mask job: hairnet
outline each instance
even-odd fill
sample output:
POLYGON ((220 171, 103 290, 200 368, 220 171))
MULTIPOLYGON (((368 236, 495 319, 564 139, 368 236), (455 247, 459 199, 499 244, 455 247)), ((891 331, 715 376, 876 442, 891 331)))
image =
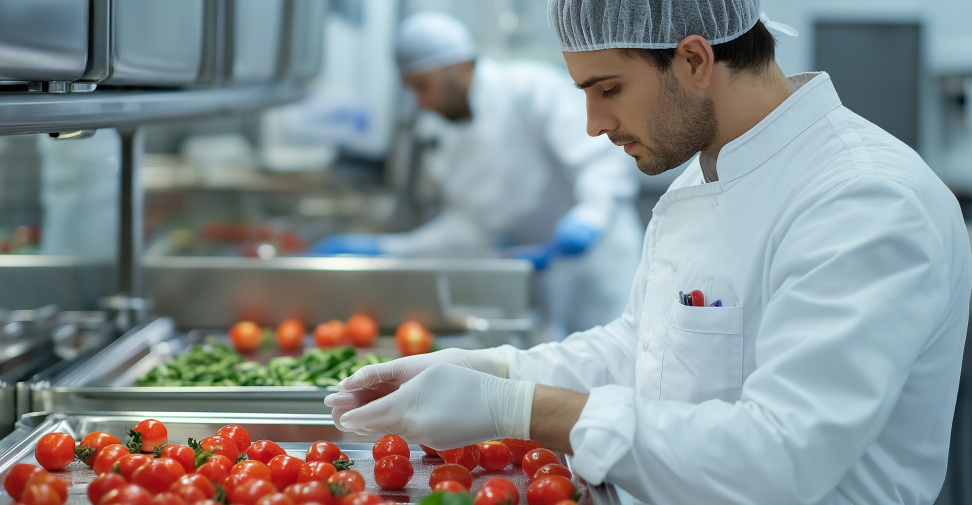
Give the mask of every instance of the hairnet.
POLYGON ((759 0, 548 0, 548 21, 560 44, 561 50, 566 52, 589 51, 612 48, 633 48, 660 49, 677 47, 680 41, 690 35, 700 35, 713 45, 729 41, 745 33, 754 26, 760 15, 759 0))
POLYGON ((407 74, 418 73, 446 67, 462 62, 474 60, 477 54, 475 44, 469 31, 458 19, 443 13, 430 11, 422 11, 410 15, 402 21, 397 37, 396 46, 396 56, 401 72, 407 74))

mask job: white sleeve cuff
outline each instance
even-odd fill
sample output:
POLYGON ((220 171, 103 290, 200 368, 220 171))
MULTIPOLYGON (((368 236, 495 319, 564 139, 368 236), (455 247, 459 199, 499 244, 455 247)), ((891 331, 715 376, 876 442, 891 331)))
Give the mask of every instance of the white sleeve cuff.
POLYGON ((609 385, 592 389, 578 421, 571 430, 569 438, 574 455, 572 459, 577 474, 594 485, 601 484, 610 470, 630 451, 634 440, 635 426, 634 389, 613 385, 609 385))

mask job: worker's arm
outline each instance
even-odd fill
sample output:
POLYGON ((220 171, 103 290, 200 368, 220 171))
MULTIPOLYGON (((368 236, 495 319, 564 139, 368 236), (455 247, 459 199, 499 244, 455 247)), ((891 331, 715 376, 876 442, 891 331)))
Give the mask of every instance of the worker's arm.
POLYGON ((379 243, 383 253, 395 256, 407 257, 412 256, 434 257, 489 250, 494 246, 496 235, 494 231, 487 229, 464 213, 456 209, 447 208, 440 215, 412 231, 404 233, 388 234, 379 236, 379 243))

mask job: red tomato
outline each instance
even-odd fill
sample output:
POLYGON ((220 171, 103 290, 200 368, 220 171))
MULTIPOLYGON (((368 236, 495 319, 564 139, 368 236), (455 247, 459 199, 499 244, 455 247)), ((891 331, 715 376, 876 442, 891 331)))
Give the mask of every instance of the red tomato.
POLYGON ((134 451, 139 449, 143 452, 153 452, 156 447, 167 443, 167 430, 163 423, 152 419, 148 419, 140 422, 132 429, 128 431, 129 435, 133 437, 133 440, 129 441, 129 448, 134 451), (138 439, 133 433, 140 433, 141 446, 135 447, 138 439))
POLYGON ((365 482, 362 476, 359 472, 352 470, 344 470, 336 473, 327 479, 327 484, 342 482, 346 484, 353 491, 360 492, 365 490, 365 482))
POLYGON ((246 482, 239 486, 233 491, 231 503, 242 505, 255 505, 258 500, 267 495, 276 494, 278 490, 269 480, 261 479, 254 479, 246 482))
POLYGON ((131 453, 128 447, 120 444, 114 444, 104 448, 99 451, 92 468, 96 475, 102 475, 111 471, 111 469, 120 458, 131 453))
POLYGON ((511 454, 510 450, 503 443, 496 441, 489 441, 478 444, 480 455, 479 465, 485 469, 491 471, 496 471, 504 469, 510 463, 511 454))
POLYGON ((59 505, 63 504, 65 500, 59 494, 50 484, 39 484, 30 486, 23 492, 20 498, 20 502, 24 505, 59 505))
POLYGON ((197 473, 191 473, 179 478, 170 488, 170 490, 174 489, 180 486, 191 486, 196 488, 204 495, 205 499, 211 499, 215 494, 215 489, 211 481, 204 475, 197 473))
POLYGON ((380 496, 367 492, 354 492, 356 493, 351 493, 341 498, 340 505, 380 505, 386 503, 380 496))
POLYGON ((199 442, 200 446, 203 450, 224 456, 234 462, 239 458, 240 452, 236 444, 232 439, 223 436, 215 435, 206 438, 199 442))
POLYGON ((267 465, 258 461, 254 461, 244 460, 234 465, 230 471, 230 475, 242 474, 246 476, 250 479, 271 480, 271 470, 267 465))
POLYGON ((533 479, 538 479, 538 478, 550 475, 559 475, 569 479, 572 477, 571 472, 565 467, 559 464, 554 463, 550 463, 539 468, 534 475, 533 479))
POLYGON ((293 484, 285 489, 284 494, 291 498, 294 504, 298 505, 310 503, 315 503, 324 505, 330 503, 334 497, 323 483, 315 481, 293 484))
POLYGON ((75 449, 75 456, 90 467, 93 466, 96 456, 101 449, 109 445, 120 444, 120 440, 113 435, 103 432, 93 432, 84 436, 78 448, 75 449))
POLYGON ((192 485, 184 484, 177 480, 169 489, 168 492, 183 499, 186 503, 191 505, 197 502, 207 500, 207 496, 198 488, 192 485))
POLYGON ((211 499, 206 500, 201 502, 197 502, 195 505, 225 505, 220 502, 217 502, 211 499))
POLYGON ((325 441, 316 441, 308 448, 305 459, 307 462, 318 461, 332 462, 339 459, 341 451, 335 444, 325 441))
POLYGON ((368 347, 378 334, 378 324, 370 317, 363 314, 355 314, 348 320, 348 324, 344 329, 344 335, 351 340, 351 344, 357 347, 368 347))
POLYGON ((235 493, 236 488, 251 480, 247 475, 241 474, 234 475, 229 475, 221 484, 222 487, 227 498, 232 498, 234 491, 235 493))
POLYGON ((233 464, 229 459, 224 456, 218 455, 214 455, 205 463, 197 468, 196 473, 200 474, 208 479, 214 484, 220 484, 226 479, 233 464))
POLYGON ((510 505, 513 501, 513 496, 506 487, 498 486, 484 486, 475 494, 474 505, 510 505))
POLYGON ((35 474, 26 482, 25 489, 28 489, 33 486, 44 485, 48 485, 58 493, 62 501, 66 501, 68 494, 68 483, 52 474, 44 472, 35 474))
POLYGON ((301 467, 297 478, 297 482, 304 482, 317 481, 326 482, 329 477, 337 472, 336 468, 330 463, 322 461, 313 461, 304 463, 301 467))
POLYGON ((342 452, 339 456, 338 460, 341 461, 349 461, 349 459, 347 455, 342 452))
POLYGON ((528 505, 554 505, 563 500, 571 500, 575 492, 575 488, 571 481, 564 477, 557 475, 538 478, 532 482, 527 491, 527 499, 528 505))
POLYGON ((431 334, 419 323, 415 321, 406 321, 399 326, 396 332, 395 337, 396 346, 403 356, 407 356, 426 353, 430 351, 433 342, 431 334))
POLYGON ((401 489, 405 487, 413 475, 414 471, 412 465, 407 457, 396 454, 383 457, 375 462, 374 475, 375 481, 382 489, 401 489))
POLYGON ((500 441, 509 448, 511 452, 511 460, 514 465, 521 465, 524 455, 532 449, 541 448, 547 448, 539 443, 528 440, 505 438, 500 441))
POLYGON ((103 496, 113 490, 127 485, 127 483, 121 475, 111 472, 97 477, 90 482, 87 489, 87 495, 91 503, 97 504, 103 496))
POLYGON ((422 448, 426 455, 431 456, 439 457, 438 452, 435 450, 429 447, 420 444, 421 449, 422 448))
POLYGON ((440 456, 448 463, 453 463, 461 465, 471 471, 478 465, 480 458, 480 451, 478 445, 471 445, 446 451, 439 451, 440 456))
POLYGON ((154 495, 167 490, 173 483, 186 474, 185 470, 179 462, 169 458, 159 458, 142 465, 133 472, 130 482, 141 486, 154 495))
POLYGON ((433 487, 433 492, 467 493, 468 493, 468 489, 462 484, 456 481, 452 480, 443 480, 436 484, 434 488, 433 487))
POLYGON ((287 319, 280 324, 276 330, 276 341, 279 348, 286 351, 299 349, 303 345, 303 340, 306 334, 306 329, 301 321, 294 319, 287 319))
POLYGON ((279 489, 284 489, 288 486, 297 482, 298 477, 304 462, 298 458, 287 455, 274 456, 267 465, 270 472, 270 481, 279 489))
POLYGON ((267 440, 258 440, 251 445, 246 451, 247 458, 250 460, 259 461, 266 464, 275 456, 286 454, 286 451, 274 442, 267 440))
POLYGON ((406 441, 397 435, 385 435, 378 440, 373 447, 372 453, 375 461, 377 461, 384 457, 391 455, 399 455, 408 459, 410 456, 410 450, 406 441))
POLYGON ((182 497, 170 492, 163 492, 154 496, 151 503, 154 505, 190 505, 182 497))
POLYGON ((326 323, 322 323, 317 326, 314 331, 314 338, 316 346, 320 348, 325 348, 338 346, 344 341, 346 324, 338 320, 333 320, 326 323))
POLYGON ((75 456, 75 441, 69 434, 56 432, 43 435, 36 444, 34 454, 37 461, 40 465, 47 470, 59 470, 64 468, 74 460, 75 456))
POLYGON ((522 463, 522 468, 527 477, 532 479, 539 468, 547 464, 560 464, 560 460, 554 452, 547 449, 540 448, 529 451, 524 455, 522 463))
POLYGON ((292 499, 288 496, 283 493, 278 492, 274 494, 266 495, 257 500, 256 505, 295 505, 292 499))
POLYGON ((4 488, 8 494, 13 499, 17 499, 23 492, 26 488, 26 485, 30 478, 39 473, 49 473, 39 466, 28 464, 15 464, 4 478, 4 488))
POLYGON ((578 505, 575 501, 571 500, 562 500, 558 502, 554 505, 578 505))
POLYGON ((484 482, 483 487, 491 486, 492 487, 499 487, 507 489, 510 493, 512 497, 512 501, 511 505, 516 505, 519 501, 520 498, 518 488, 510 481, 501 477, 496 477, 489 479, 485 484, 484 482))
POLYGON ((132 476, 137 469, 153 460, 151 456, 144 454, 130 454, 120 457, 113 467, 113 471, 117 465, 118 470, 128 483, 132 483, 132 476))
POLYGON ((248 321, 244 321, 236 323, 232 326, 229 332, 229 336, 234 349, 241 353, 245 353, 250 352, 258 348, 262 340, 262 333, 260 327, 255 323, 248 321))
POLYGON ((141 487, 134 484, 128 484, 124 486, 113 490, 103 496, 98 505, 148 505, 152 502, 152 497, 150 493, 141 487))
POLYGON ((472 477, 469 469, 457 464, 448 463, 439 466, 433 469, 430 475, 429 486, 434 489, 437 484, 446 480, 452 480, 460 483, 468 489, 472 486, 472 477))
POLYGON ((251 444, 250 434, 242 427, 238 425, 226 425, 216 432, 216 435, 222 436, 230 439, 234 441, 238 449, 240 454, 245 453, 251 444))
POLYGON ((182 466, 186 473, 191 473, 195 471, 195 452, 187 446, 174 444, 164 446, 164 447, 160 452, 160 457, 170 458, 176 461, 182 466))

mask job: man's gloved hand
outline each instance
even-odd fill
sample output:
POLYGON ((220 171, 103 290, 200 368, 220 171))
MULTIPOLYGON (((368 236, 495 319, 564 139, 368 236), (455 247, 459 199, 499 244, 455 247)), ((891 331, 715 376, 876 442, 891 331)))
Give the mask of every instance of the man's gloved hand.
POLYGON ((337 397, 347 393, 336 393, 327 397, 324 403, 333 407, 332 414, 336 426, 343 431, 352 431, 361 435, 376 435, 395 434, 437 450, 446 450, 492 439, 513 438, 529 439, 529 432, 535 384, 530 382, 510 380, 460 366, 437 362, 403 384, 396 391, 349 411, 337 397))
POLYGON ((318 255, 333 255, 346 254, 372 256, 383 254, 383 252, 378 235, 366 234, 349 234, 345 235, 337 235, 325 238, 315 243, 310 247, 309 252, 318 255))
POLYGON ((556 249, 553 243, 543 245, 533 245, 513 247, 509 249, 509 255, 517 259, 524 259, 533 262, 536 271, 544 271, 548 266, 550 261, 556 253, 556 249))
POLYGON ((595 241, 599 235, 599 230, 575 218, 570 213, 560 219, 556 225, 552 242, 556 250, 560 255, 567 256, 574 256, 584 253, 595 241))

